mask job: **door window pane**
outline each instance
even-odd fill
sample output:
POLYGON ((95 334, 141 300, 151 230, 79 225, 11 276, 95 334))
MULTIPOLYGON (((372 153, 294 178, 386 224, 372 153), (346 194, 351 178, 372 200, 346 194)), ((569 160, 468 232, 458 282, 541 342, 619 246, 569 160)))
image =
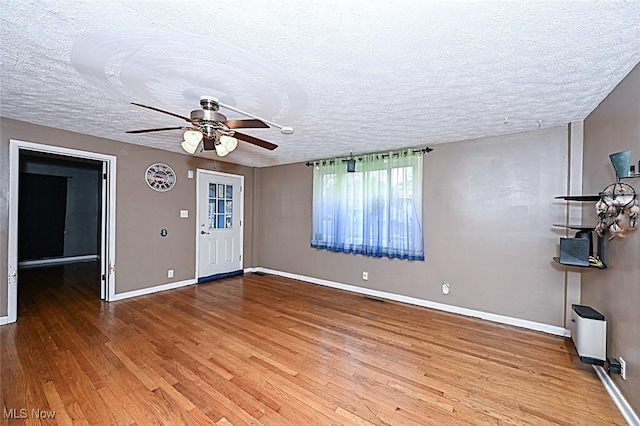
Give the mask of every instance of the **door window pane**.
POLYGON ((216 184, 210 183, 209 186, 208 213, 208 227, 211 229, 229 229, 233 228, 233 185, 216 184))
POLYGON ((216 185, 209 183, 208 210, 208 217, 207 222, 208 228, 214 228, 215 206, 216 208, 215 199, 216 189, 216 185))

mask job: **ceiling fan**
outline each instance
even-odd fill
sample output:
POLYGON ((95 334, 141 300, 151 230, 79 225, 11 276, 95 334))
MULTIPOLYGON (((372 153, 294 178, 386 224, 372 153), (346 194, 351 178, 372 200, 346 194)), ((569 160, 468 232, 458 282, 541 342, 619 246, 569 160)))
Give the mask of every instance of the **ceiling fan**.
POLYGON ((290 127, 285 127, 250 114, 233 107, 220 103, 215 97, 207 96, 202 96, 200 100, 201 109, 195 109, 190 112, 190 117, 184 116, 158 108, 137 103, 130 102, 134 105, 177 117, 187 121, 190 125, 125 131, 128 133, 142 133, 173 130, 184 130, 184 140, 181 144, 182 148, 189 154, 195 154, 202 140, 202 150, 215 150, 219 156, 225 156, 237 147, 238 139, 273 151, 278 146, 270 142, 236 131, 236 129, 251 128, 270 128, 269 124, 279 128, 283 134, 292 134, 294 130, 290 127), (252 118, 242 119, 228 120, 226 116, 219 112, 220 106, 252 118))

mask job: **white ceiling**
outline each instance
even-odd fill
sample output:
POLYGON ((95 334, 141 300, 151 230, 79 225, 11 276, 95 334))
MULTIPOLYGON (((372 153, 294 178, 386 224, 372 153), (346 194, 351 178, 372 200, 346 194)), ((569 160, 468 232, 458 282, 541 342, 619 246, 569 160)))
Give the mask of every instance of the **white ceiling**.
MULTIPOLYGON (((180 119, 131 105, 131 100, 188 116, 191 109, 197 108, 200 95, 214 95, 223 102, 295 130, 294 135, 283 135, 276 129, 257 129, 244 132, 280 145, 272 152, 244 143, 223 161, 258 167, 409 147, 416 147, 557 126, 585 118, 640 60, 640 2, 631 0, 483 1, 374 0, 259 1, 99 0, 3 0, 0 12, 2 22, 0 46, 1 116, 145 146, 180 152, 181 131, 172 131, 140 135, 125 134, 125 130, 184 125, 180 119)), ((239 114, 222 110, 229 118, 240 118, 239 114)), ((201 156, 217 158, 212 151, 201 156)))

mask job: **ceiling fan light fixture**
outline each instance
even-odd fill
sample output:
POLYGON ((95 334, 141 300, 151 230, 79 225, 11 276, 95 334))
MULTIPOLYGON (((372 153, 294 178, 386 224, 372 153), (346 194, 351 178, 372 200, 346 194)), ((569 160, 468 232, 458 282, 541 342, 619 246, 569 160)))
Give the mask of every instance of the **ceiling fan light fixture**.
POLYGON ((223 157, 229 154, 230 151, 228 150, 226 146, 221 143, 217 143, 215 146, 216 152, 218 156, 223 157))
POLYGON ((184 132, 184 139, 187 143, 195 145, 199 144, 203 137, 203 135, 200 131, 194 130, 188 130, 184 132))
POLYGON ((238 143, 237 139, 231 136, 226 135, 222 135, 220 138, 220 144, 224 146, 227 150, 229 152, 231 152, 236 149, 238 143))
POLYGON ((186 141, 181 142, 181 146, 185 152, 186 151, 189 154, 194 154, 199 144, 193 145, 186 141))
POLYGON ((194 154, 198 147, 203 137, 202 133, 198 131, 194 130, 188 130, 184 132, 184 140, 181 144, 181 146, 186 152, 190 154, 194 154))

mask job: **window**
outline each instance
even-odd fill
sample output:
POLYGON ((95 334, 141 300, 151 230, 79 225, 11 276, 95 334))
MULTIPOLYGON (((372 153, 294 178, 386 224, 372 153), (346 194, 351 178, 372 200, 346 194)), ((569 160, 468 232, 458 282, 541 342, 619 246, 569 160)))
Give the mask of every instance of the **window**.
POLYGON ((229 229, 233 228, 233 186, 213 183, 209 183, 208 210, 208 227, 211 229, 229 229))
POLYGON ((418 260, 424 260, 422 221, 422 153, 409 151, 387 155, 373 154, 360 157, 355 172, 348 172, 344 159, 314 163, 313 194, 313 211, 311 245, 315 248, 374 256, 418 260))

